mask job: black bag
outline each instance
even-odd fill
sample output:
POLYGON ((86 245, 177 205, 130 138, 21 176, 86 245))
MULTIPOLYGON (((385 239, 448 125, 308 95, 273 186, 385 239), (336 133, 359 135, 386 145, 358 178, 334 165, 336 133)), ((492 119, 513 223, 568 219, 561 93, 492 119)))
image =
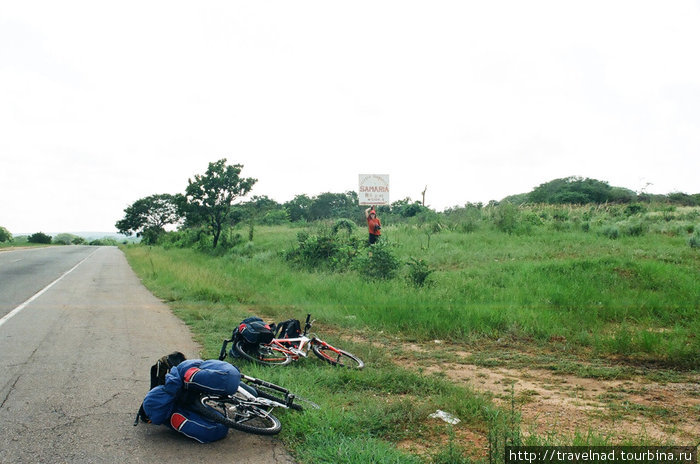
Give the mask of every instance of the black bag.
POLYGON ((184 354, 176 351, 162 357, 151 367, 150 372, 151 381, 150 385, 150 389, 152 389, 156 386, 165 384, 165 377, 171 368, 176 366, 187 359, 184 354))
POLYGON ((278 324, 277 325, 277 333, 275 338, 296 338, 300 337, 302 333, 301 328, 301 324, 299 320, 295 319, 289 319, 278 324))
POLYGON ((274 337, 274 333, 271 327, 258 317, 251 317, 242 321, 238 328, 238 334, 247 344, 254 345, 270 343, 274 337))
POLYGON ((259 317, 250 317, 243 320, 233 331, 230 339, 224 340, 219 355, 219 360, 224 360, 227 354, 233 358, 238 358, 239 354, 235 347, 238 342, 242 340, 245 346, 251 348, 255 347, 260 344, 266 344, 271 342, 274 337, 274 333, 276 328, 275 323, 271 326, 267 324, 259 317), (230 349, 226 352, 229 342, 231 345, 230 349))

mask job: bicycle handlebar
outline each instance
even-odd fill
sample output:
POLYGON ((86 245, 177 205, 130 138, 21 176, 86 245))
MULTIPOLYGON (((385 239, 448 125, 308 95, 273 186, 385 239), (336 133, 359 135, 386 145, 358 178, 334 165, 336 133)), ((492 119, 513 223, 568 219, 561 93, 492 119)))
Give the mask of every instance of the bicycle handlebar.
POLYGON ((306 319, 304 329, 304 335, 307 335, 309 329, 311 328, 312 324, 311 322, 310 324, 310 313, 308 313, 306 319))

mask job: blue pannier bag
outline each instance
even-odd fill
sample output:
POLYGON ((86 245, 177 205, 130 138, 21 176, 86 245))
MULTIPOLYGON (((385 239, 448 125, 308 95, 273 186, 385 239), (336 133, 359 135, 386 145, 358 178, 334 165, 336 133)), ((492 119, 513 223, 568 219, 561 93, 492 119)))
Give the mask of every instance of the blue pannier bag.
POLYGON ((232 394, 236 392, 240 383, 241 376, 239 371, 229 363, 216 360, 195 360, 183 360, 174 366, 165 366, 168 370, 162 383, 151 389, 145 397, 134 425, 140 420, 155 424, 164 424, 181 433, 202 443, 207 443, 219 440, 226 436, 229 429, 224 425, 210 420, 199 415, 188 408, 188 392, 197 395, 201 393, 224 395, 232 394))

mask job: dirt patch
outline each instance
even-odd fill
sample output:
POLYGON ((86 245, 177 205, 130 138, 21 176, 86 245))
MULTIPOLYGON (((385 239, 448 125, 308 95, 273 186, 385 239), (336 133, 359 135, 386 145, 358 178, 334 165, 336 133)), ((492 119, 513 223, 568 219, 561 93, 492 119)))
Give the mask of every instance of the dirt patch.
MULTIPOLYGON (((440 450, 450 445, 450 439, 472 458, 477 459, 488 456, 488 439, 484 433, 467 428, 461 427, 454 429, 454 437, 451 438, 443 433, 435 433, 419 439, 413 438, 401 441, 396 444, 397 448, 413 454, 426 457, 436 454, 436 450, 440 450)), ((444 430, 438 420, 430 419, 429 423, 434 421, 437 429, 444 430)))
POLYGON ((553 373, 544 369, 532 368, 484 367, 469 362, 472 354, 463 348, 436 343, 416 344, 403 344, 404 351, 412 354, 399 357, 399 363, 414 369, 421 368, 425 373, 442 375, 457 383, 467 385, 478 391, 490 393, 496 403, 506 407, 513 407, 522 414, 522 432, 526 435, 534 432, 545 435, 555 432, 560 436, 572 436, 592 432, 609 437, 614 443, 633 438, 641 438, 660 443, 674 442, 678 444, 695 443, 700 435, 700 375, 688 376, 687 381, 671 383, 654 382, 640 376, 622 380, 611 380, 588 378, 567 374, 553 373), (435 362, 445 350, 453 360, 435 362))

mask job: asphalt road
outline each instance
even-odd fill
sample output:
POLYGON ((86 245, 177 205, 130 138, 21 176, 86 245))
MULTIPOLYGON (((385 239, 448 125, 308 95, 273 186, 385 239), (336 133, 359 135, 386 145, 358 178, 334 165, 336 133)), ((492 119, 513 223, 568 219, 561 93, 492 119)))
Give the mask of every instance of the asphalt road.
POLYGON ((182 351, 190 358, 199 357, 199 349, 186 326, 162 303, 146 290, 131 270, 122 252, 114 247, 68 246, 0 252, 0 419, 0 463, 129 463, 150 462, 284 464, 293 462, 278 440, 232 431, 221 441, 205 446, 161 426, 144 424, 134 427, 133 422, 139 406, 149 386, 149 367, 161 356, 174 350, 182 351))

